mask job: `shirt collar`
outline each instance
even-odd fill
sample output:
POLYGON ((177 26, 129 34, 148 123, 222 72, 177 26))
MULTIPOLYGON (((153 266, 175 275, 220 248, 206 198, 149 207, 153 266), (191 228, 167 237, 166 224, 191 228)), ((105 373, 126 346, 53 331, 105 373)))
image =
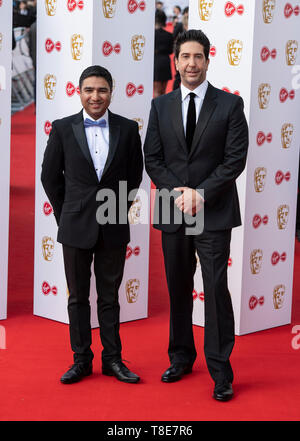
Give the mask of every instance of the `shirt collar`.
POLYGON ((206 93, 208 85, 208 81, 206 80, 204 80, 197 88, 192 91, 190 90, 182 84, 181 84, 180 88, 181 88, 182 101, 184 101, 188 94, 191 92, 195 93, 200 99, 204 99, 204 97, 206 93))
POLYGON ((102 119, 104 119, 106 122, 108 126, 108 111, 106 110, 105 114, 103 116, 96 120, 90 116, 89 116, 85 110, 84 108, 83 110, 83 120, 87 119, 87 118, 94 121, 98 121, 102 119))

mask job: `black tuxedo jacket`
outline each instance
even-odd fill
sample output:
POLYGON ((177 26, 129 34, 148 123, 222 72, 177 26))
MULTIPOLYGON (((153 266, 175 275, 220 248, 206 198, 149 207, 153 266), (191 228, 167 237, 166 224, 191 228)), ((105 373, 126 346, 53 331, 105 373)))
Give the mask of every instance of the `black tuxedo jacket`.
MULTIPOLYGON (((101 202, 95 200, 98 190, 105 189, 113 190, 116 196, 116 204, 117 210, 119 205, 119 181, 127 181, 127 196, 130 191, 138 188, 142 179, 143 162, 139 132, 137 123, 109 111, 109 153, 100 182, 97 176, 90 153, 83 123, 82 111, 78 113, 53 122, 43 161, 41 178, 43 186, 53 208, 58 227, 58 235, 57 240, 61 243, 69 246, 86 249, 93 247, 98 239, 99 231, 99 225, 96 219, 96 212, 101 202)), ((130 239, 129 224, 106 224, 101 226, 105 242, 110 246, 114 247, 128 243, 130 239)), ((129 210, 131 202, 124 206, 129 210)))
MULTIPOLYGON (((176 187, 186 186, 191 188, 204 190, 204 230, 214 231, 228 229, 240 225, 241 221, 238 197, 235 181, 245 167, 248 144, 248 128, 243 109, 243 101, 241 97, 223 91, 214 87, 209 83, 197 123, 190 153, 188 153, 184 132, 182 114, 182 101, 180 88, 170 93, 154 99, 152 103, 144 148, 145 158, 145 168, 158 190, 165 188, 171 190, 176 187)), ((168 224, 163 224, 161 216, 154 227, 166 232, 176 232, 180 226, 172 221, 168 224)), ((158 201, 156 197, 155 210, 158 209, 158 201)))

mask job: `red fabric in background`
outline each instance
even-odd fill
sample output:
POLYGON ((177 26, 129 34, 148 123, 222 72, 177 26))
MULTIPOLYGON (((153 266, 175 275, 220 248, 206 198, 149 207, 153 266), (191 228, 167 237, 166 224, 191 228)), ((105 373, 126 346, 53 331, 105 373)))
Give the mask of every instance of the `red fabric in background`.
POLYGON ((126 421, 269 420, 299 420, 300 410, 300 351, 292 348, 293 326, 300 325, 299 275, 300 261, 300 244, 296 242, 292 324, 238 337, 231 359, 235 374, 235 398, 227 403, 219 403, 212 399, 213 383, 207 371, 203 354, 203 328, 194 326, 198 356, 192 374, 186 376, 179 383, 165 384, 160 381, 161 374, 169 365, 167 353, 169 307, 160 242, 160 233, 151 228, 149 283, 149 318, 121 324, 121 333, 124 359, 129 361, 128 366, 142 377, 141 383, 136 385, 123 384, 112 378, 101 375, 101 348, 98 329, 93 330, 94 374, 78 384, 70 385, 60 385, 59 378, 72 362, 68 326, 33 315, 34 184, 35 180, 35 119, 33 105, 12 117, 12 127, 10 226, 8 298, 8 319, 0 322, 6 333, 6 350, 0 349, 0 420, 24 420, 45 421, 75 420, 126 421))

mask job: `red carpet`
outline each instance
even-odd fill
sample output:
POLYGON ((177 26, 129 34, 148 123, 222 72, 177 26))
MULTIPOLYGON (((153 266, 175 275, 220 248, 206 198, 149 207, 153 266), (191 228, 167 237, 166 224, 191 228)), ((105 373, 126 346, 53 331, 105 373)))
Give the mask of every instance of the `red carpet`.
POLYGON ((98 330, 93 330, 94 375, 75 385, 62 385, 59 381, 60 376, 72 362, 67 325, 32 316, 33 294, 34 183, 34 113, 31 107, 12 117, 11 196, 8 319, 0 322, 6 331, 6 350, 0 350, 0 421, 28 420, 41 421, 81 420, 120 421, 138 421, 269 420, 299 420, 300 410, 300 351, 292 348, 292 327, 300 323, 299 277, 300 257, 300 244, 296 244, 293 314, 292 324, 258 333, 237 337, 232 362, 235 373, 235 397, 230 403, 217 403, 211 397, 213 385, 206 368, 203 355, 203 328, 195 327, 198 355, 194 371, 179 383, 163 384, 160 380, 161 374, 168 365, 167 350, 168 326, 168 300, 162 262, 159 233, 151 231, 149 319, 122 324, 123 358, 130 361, 129 367, 141 375, 143 381, 136 385, 122 384, 113 378, 102 376, 100 368, 100 347, 98 330))

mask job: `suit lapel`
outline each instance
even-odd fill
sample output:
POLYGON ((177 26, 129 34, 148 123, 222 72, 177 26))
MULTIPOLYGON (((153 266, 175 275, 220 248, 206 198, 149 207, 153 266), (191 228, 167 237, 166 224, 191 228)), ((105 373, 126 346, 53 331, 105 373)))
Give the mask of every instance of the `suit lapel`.
POLYGON ((83 122, 83 110, 76 115, 75 121, 72 124, 72 128, 76 139, 84 156, 91 166, 95 176, 98 179, 90 152, 86 137, 85 130, 83 122))
POLYGON ((108 110, 109 118, 109 150, 108 155, 103 172, 102 176, 102 178, 108 169, 113 159, 117 149, 120 137, 120 125, 119 125, 117 120, 116 115, 109 111, 108 110))
POLYGON ((174 92, 172 97, 170 101, 170 110, 171 118, 174 130, 182 148, 184 149, 185 153, 187 153, 187 148, 184 131, 182 113, 182 100, 180 87, 174 91, 174 92))
POLYGON ((195 130, 193 141, 190 154, 192 154, 199 144, 202 134, 207 125, 209 120, 213 113, 217 104, 215 100, 215 91, 213 86, 209 83, 208 87, 201 109, 200 113, 195 130))

